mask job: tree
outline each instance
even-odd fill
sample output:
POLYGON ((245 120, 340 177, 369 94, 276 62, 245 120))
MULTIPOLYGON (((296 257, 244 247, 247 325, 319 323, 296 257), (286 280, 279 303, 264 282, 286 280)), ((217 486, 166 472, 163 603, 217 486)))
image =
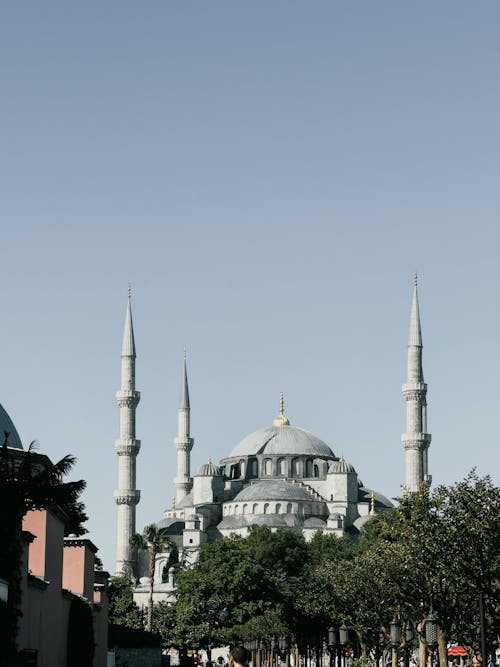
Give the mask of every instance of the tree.
POLYGON ((143 623, 141 611, 133 599, 133 584, 127 576, 121 575, 113 578, 108 589, 109 603, 109 622, 114 624, 136 629, 143 629, 143 623))
POLYGON ((143 534, 134 534, 131 538, 130 542, 131 546, 137 549, 147 551, 148 553, 148 575, 150 580, 149 587, 149 594, 146 630, 151 632, 152 626, 153 602, 154 578, 155 564, 157 555, 170 549, 170 541, 155 524, 149 524, 144 529, 143 534))
MULTIPOLYGON (((32 442, 27 450, 12 449, 8 447, 8 433, 5 433, 4 443, 0 449, 0 545, 0 576, 9 582, 9 598, 6 606, 2 611, 2 626, 5 630, 8 643, 4 650, 9 664, 15 664, 16 645, 21 594, 20 584, 21 578, 20 568, 23 548, 22 535, 22 518, 29 510, 49 509, 55 505, 70 515, 74 510, 74 516, 84 517, 82 507, 76 511, 79 495, 85 487, 85 481, 62 482, 63 478, 70 472, 76 460, 73 456, 67 455, 54 465, 47 457, 36 453, 36 443, 32 442)), ((74 528, 79 531, 80 523, 74 522, 74 528)))

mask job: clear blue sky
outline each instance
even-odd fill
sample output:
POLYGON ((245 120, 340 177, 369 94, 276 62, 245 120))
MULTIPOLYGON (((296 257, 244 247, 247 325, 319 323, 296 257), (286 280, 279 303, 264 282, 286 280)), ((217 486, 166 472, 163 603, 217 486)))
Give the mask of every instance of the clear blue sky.
POLYGON ((419 270, 425 375, 429 386, 430 467, 435 483, 452 483, 475 467, 499 481, 500 350, 499 283, 500 227, 500 5, 497 1, 367 2, 166 2, 162 2, 4 3, 0 11, 1 105, 0 212, 1 216, 2 308, 0 400, 14 420, 24 442, 39 439, 41 450, 55 460, 70 452, 79 458, 73 475, 87 479, 88 528, 108 569, 114 569, 116 510, 112 497, 117 481, 118 409, 113 395, 119 386, 120 352, 128 284, 132 284, 137 352, 137 387, 142 393, 136 428, 143 445, 138 458, 138 527, 160 519, 174 492, 176 416, 183 346, 187 345, 194 437, 193 470, 210 456, 218 461, 246 434, 270 423, 277 414, 279 391, 284 390, 290 422, 315 433, 355 465, 363 482, 393 498, 404 480, 404 403, 402 396, 413 271, 419 270))

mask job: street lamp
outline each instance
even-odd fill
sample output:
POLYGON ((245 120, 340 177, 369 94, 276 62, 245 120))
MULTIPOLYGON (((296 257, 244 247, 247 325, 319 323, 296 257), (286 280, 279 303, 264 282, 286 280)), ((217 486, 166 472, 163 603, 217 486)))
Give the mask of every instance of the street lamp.
POLYGON ((344 622, 343 622, 339 629, 339 642, 342 648, 342 654, 344 666, 345 667, 346 663, 345 648, 349 638, 348 635, 348 630, 344 622))
POLYGON ((334 659, 336 646, 338 642, 338 634, 335 628, 332 626, 328 628, 327 635, 327 642, 330 655, 330 667, 333 667, 334 663, 334 659))
POLYGON ((398 649, 400 645, 401 641, 402 631, 401 624, 395 615, 390 623, 390 641, 392 649, 392 663, 394 667, 398 664, 398 649))
POLYGON ((410 651, 411 646, 414 638, 414 632, 412 627, 410 623, 407 623, 405 631, 405 667, 409 667, 410 651))
POLYGON ((434 651, 438 644, 438 619, 434 615, 432 609, 426 619, 425 628, 425 637, 427 645, 430 649, 431 667, 433 667, 433 663, 434 651))

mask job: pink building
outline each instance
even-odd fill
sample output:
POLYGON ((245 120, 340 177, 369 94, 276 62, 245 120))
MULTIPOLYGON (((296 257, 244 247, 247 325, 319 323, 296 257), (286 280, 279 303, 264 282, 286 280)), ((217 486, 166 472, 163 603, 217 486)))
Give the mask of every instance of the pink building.
POLYGON ((23 534, 26 544, 22 575, 22 616, 19 629, 18 647, 39 667, 67 667, 72 651, 87 651, 93 635, 95 647, 92 667, 107 667, 108 623, 107 572, 95 570, 95 556, 97 549, 90 540, 82 538, 64 537, 64 516, 55 510, 28 511, 23 520, 23 534))

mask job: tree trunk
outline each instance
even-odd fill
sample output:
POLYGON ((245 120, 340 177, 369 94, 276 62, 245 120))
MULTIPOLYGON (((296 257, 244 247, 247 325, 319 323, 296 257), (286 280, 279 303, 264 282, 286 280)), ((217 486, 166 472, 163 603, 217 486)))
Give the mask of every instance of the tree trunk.
POLYGON ((149 594, 147 621, 146 630, 151 633, 152 625, 153 603, 154 579, 154 574, 156 554, 154 548, 149 547, 149 579, 150 577, 149 594))
POLYGON ((448 663, 447 648, 447 636, 445 632, 438 626, 438 645, 439 663, 440 667, 447 667, 448 663))
POLYGON ((420 634, 419 637, 419 663, 420 667, 426 667, 427 661, 427 647, 425 642, 422 636, 420 634))

